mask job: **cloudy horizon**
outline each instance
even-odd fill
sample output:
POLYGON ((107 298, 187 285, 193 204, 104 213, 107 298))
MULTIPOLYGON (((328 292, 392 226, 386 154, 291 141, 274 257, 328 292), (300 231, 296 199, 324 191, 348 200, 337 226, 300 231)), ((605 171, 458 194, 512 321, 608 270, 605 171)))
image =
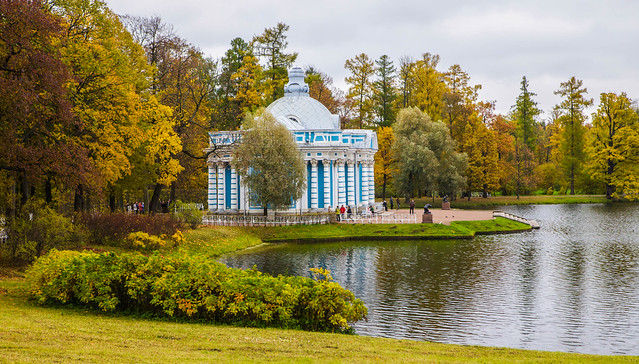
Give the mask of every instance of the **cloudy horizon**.
POLYGON ((346 91, 344 62, 358 54, 365 53, 374 60, 386 53, 398 67, 398 58, 407 55, 416 59, 426 52, 440 55, 439 71, 444 71, 456 63, 469 74, 472 84, 481 84, 480 100, 496 100, 496 111, 503 114, 509 111, 520 91, 521 78, 526 75, 544 119, 548 118, 553 107, 562 99, 552 93, 573 75, 583 81, 595 103, 588 111, 595 112, 600 92, 625 92, 634 100, 639 99, 639 51, 632 39, 639 39, 638 2, 625 0, 601 1, 547 1, 525 2, 460 0, 443 3, 429 1, 412 4, 408 1, 397 1, 390 5, 381 1, 326 1, 310 3, 288 0, 274 3, 251 0, 229 2, 198 0, 169 1, 165 0, 106 0, 107 5, 118 14, 148 17, 157 15, 173 26, 177 34, 202 50, 206 55, 217 59, 223 56, 233 38, 240 37, 247 40, 280 22, 289 25, 287 53, 298 52, 297 66, 305 67, 311 65, 332 77, 336 87, 346 91))

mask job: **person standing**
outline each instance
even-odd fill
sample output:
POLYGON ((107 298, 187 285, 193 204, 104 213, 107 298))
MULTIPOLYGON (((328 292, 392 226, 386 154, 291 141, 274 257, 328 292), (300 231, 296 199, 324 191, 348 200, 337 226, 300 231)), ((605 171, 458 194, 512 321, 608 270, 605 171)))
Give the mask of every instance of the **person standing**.
POLYGON ((336 221, 339 222, 340 222, 340 214, 341 214, 339 206, 336 206, 335 215, 336 213, 336 221))
POLYGON ((409 214, 413 214, 415 213, 414 208, 415 208, 415 204, 414 199, 411 199, 409 205, 409 214))
POLYGON ((392 195, 390 198, 390 209, 392 210, 394 206, 394 201, 392 195))
POLYGON ((387 203, 384 199, 382 205, 383 205, 384 211, 388 211, 387 203))

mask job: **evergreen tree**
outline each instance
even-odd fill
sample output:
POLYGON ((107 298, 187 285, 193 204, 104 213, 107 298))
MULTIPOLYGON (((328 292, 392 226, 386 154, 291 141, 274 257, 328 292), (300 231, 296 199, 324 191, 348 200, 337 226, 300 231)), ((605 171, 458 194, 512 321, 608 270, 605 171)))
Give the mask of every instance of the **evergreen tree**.
POLYGON ((373 111, 375 115, 375 123, 382 127, 389 126, 395 121, 396 113, 396 102, 397 98, 396 89, 396 69, 392 61, 387 55, 382 55, 379 60, 374 61, 376 65, 375 70, 377 78, 373 83, 373 111))
POLYGON ((562 128, 561 138, 562 164, 563 169, 566 176, 570 182, 570 194, 575 195, 575 183, 576 175, 580 173, 582 165, 584 161, 585 131, 584 123, 586 119, 585 108, 593 104, 593 100, 585 97, 587 93, 587 89, 583 87, 583 80, 577 80, 574 76, 571 79, 560 84, 560 89, 554 92, 555 94, 563 97, 564 99, 556 108, 562 113, 557 119, 562 128))
POLYGON ((349 86, 347 97, 352 100, 356 115, 357 127, 362 128, 370 123, 372 117, 371 113, 372 83, 371 79, 374 72, 374 62, 364 52, 355 57, 346 61, 344 66, 351 74, 344 79, 349 86))
POLYGON ((298 55, 297 53, 288 54, 284 53, 288 45, 286 33, 289 29, 289 26, 283 23, 279 23, 274 27, 265 29, 263 33, 254 37, 251 43, 253 47, 255 55, 263 60, 265 64, 263 78, 264 76, 264 92, 266 96, 266 105, 283 96, 283 89, 288 77, 288 70, 296 60, 298 55))
POLYGON ((540 114, 537 104, 533 99, 536 94, 528 90, 529 84, 525 76, 521 80, 521 91, 513 107, 512 115, 515 125, 515 144, 516 193, 518 199, 524 188, 528 193, 533 186, 534 178, 533 174, 535 166, 535 162, 534 153, 536 145, 536 116, 540 114))

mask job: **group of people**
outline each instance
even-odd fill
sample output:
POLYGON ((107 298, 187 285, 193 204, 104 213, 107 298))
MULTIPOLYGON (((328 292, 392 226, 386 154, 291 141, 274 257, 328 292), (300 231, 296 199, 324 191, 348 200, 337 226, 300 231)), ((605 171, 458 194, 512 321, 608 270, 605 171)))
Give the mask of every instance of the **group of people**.
MULTIPOLYGON (((349 205, 343 206, 345 205, 341 205, 341 207, 338 206, 335 210, 336 220, 337 222, 344 221, 347 219, 351 219, 352 217, 352 210, 350 206, 349 205)), ((373 215, 374 213, 374 207, 371 205, 366 208, 368 214, 373 215)))
POLYGON ((341 207, 337 207, 335 211, 336 215, 336 221, 341 221, 346 219, 346 218, 350 219, 352 216, 352 212, 351 207, 347 205, 346 208, 343 204, 341 207))
POLYGON ((140 202, 136 201, 136 202, 128 204, 126 208, 127 213, 139 214, 143 214, 145 206, 144 202, 140 202))
MULTIPOLYGON (((126 212, 130 214, 143 214, 145 209, 145 203, 136 201, 125 206, 126 212)), ((167 201, 161 201, 160 205, 161 207, 161 212, 164 213, 168 213, 169 208, 168 208, 171 203, 171 199, 167 201)))
MULTIPOLYGON (((395 208, 395 204, 396 205, 396 209, 399 209, 400 207, 400 201, 398 198, 394 199, 391 195, 389 202, 390 202, 390 208, 391 210, 395 208)), ((382 203, 384 210, 384 211, 388 211, 388 205, 385 199, 382 203)))
MULTIPOLYGON (((400 207, 400 203, 399 199, 394 200, 393 197, 390 197, 390 207, 391 211, 394 207, 396 202, 396 208, 399 209, 400 207)), ((409 203, 409 214, 415 214, 415 204, 416 206, 414 199, 411 199, 409 203)), ((388 205, 385 199, 382 203, 384 210, 384 211, 388 211, 388 205)))

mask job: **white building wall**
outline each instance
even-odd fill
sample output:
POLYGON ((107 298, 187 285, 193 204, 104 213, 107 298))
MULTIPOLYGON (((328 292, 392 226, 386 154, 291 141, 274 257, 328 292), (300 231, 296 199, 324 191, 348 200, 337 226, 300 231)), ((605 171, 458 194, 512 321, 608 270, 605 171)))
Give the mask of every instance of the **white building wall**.
POLYGON ((208 164, 208 180, 207 201, 208 209, 212 211, 217 209, 217 197, 216 174, 216 168, 214 164, 208 164))
POLYGON ((318 164, 317 160, 313 159, 310 161, 311 165, 311 184, 308 188, 310 189, 311 193, 311 209, 318 209, 318 164))
POLYGON ((374 162, 375 161, 371 160, 367 163, 368 174, 369 188, 369 192, 368 196, 369 202, 371 205, 375 203, 375 194, 374 173, 374 162))
POLYGON ((338 203, 341 208, 341 205, 346 205, 346 181, 345 177, 346 171, 346 166, 344 160, 338 160, 337 166, 338 170, 338 203))
POLYGON ((347 188, 347 205, 356 205, 355 196, 354 186, 355 178, 355 163, 351 160, 347 160, 347 172, 348 174, 346 190, 347 188))
POLYGON ((218 210, 225 210, 225 167, 226 163, 222 162, 218 162, 217 165, 217 202, 218 210))
POLYGON ((334 210, 334 206, 331 205, 330 196, 330 187, 331 182, 330 177, 330 162, 327 158, 322 160, 323 168, 323 189, 324 189, 322 198, 323 198, 325 208, 331 206, 334 210))

